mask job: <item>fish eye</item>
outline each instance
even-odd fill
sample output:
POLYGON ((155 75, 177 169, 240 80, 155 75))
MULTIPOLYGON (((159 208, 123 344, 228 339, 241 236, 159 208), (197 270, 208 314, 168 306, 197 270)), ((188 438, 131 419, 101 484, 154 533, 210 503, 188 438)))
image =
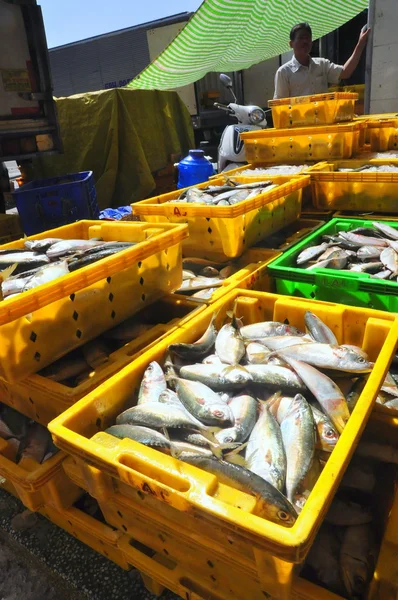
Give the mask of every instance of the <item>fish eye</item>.
POLYGON ((360 363, 364 363, 367 361, 362 357, 358 357, 358 362, 360 363))
POLYGON ((289 520, 290 517, 288 513, 282 510, 280 512, 279 510, 277 515, 280 520, 285 521, 289 520))
POLYGON ((325 432, 325 437, 331 438, 335 437, 335 433, 334 430, 330 429, 325 432))
POLYGON ((224 438, 224 442, 227 443, 232 443, 234 441, 232 437, 233 436, 226 436, 228 437, 224 438))
POLYGON ((217 409, 213 411, 214 416, 221 418, 224 418, 224 413, 220 410, 217 409))
POLYGON ((357 575, 354 578, 354 582, 356 586, 363 586, 365 582, 363 578, 361 576, 357 575))

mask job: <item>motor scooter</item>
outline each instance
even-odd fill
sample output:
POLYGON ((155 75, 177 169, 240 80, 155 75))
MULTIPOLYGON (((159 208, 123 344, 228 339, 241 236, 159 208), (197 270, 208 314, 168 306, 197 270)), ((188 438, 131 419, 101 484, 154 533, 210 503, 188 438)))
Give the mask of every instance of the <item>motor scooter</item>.
POLYGON ((246 163, 244 144, 240 137, 240 133, 263 129, 267 127, 267 123, 264 110, 257 106, 253 105, 239 105, 235 94, 233 90, 232 81, 228 75, 221 73, 220 80, 224 86, 228 89, 234 98, 234 102, 226 105, 214 102, 214 106, 225 111, 231 116, 236 117, 238 124, 232 124, 227 126, 223 131, 218 150, 218 172, 221 173, 242 166, 246 163))

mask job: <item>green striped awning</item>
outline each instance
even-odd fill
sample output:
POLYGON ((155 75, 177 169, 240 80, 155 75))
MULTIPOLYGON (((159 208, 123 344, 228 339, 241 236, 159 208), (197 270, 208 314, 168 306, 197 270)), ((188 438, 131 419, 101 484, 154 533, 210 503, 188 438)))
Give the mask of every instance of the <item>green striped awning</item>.
POLYGON ((184 28, 169 46, 145 69, 128 86, 134 88, 168 90, 195 82, 210 72, 237 71, 248 68, 254 64, 283 53, 289 50, 289 33, 292 26, 299 22, 307 21, 311 24, 314 39, 321 37, 348 21, 368 6, 368 0, 205 0, 184 28))

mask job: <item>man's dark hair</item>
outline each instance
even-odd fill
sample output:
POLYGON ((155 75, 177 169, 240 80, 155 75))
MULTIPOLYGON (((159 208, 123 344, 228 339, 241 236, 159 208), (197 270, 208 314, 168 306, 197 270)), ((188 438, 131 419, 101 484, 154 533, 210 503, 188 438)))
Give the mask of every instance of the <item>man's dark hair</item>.
POLYGON ((299 30, 306 30, 312 37, 312 30, 310 26, 307 22, 302 22, 293 26, 290 32, 290 41, 294 41, 296 34, 299 30))

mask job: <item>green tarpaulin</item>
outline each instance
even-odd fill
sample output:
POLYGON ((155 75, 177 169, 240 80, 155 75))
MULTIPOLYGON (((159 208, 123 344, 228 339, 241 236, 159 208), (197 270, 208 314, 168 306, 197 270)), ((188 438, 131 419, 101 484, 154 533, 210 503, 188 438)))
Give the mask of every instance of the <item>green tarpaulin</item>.
POLYGON ((185 105, 175 92, 139 91, 123 89, 115 89, 56 99, 56 104, 64 153, 36 159, 29 174, 34 179, 43 178, 89 170, 94 172, 98 201, 101 209, 126 205, 146 197, 155 189, 155 182, 152 174, 166 166, 172 154, 184 154, 195 145, 190 115, 185 105))
POLYGON ((292 26, 300 22, 307 21, 311 24, 314 40, 337 28, 352 18, 368 6, 368 0, 205 0, 186 26, 160 56, 128 85, 133 88, 169 90, 195 82, 210 72, 237 71, 248 68, 254 64, 288 51, 289 32, 292 26))

